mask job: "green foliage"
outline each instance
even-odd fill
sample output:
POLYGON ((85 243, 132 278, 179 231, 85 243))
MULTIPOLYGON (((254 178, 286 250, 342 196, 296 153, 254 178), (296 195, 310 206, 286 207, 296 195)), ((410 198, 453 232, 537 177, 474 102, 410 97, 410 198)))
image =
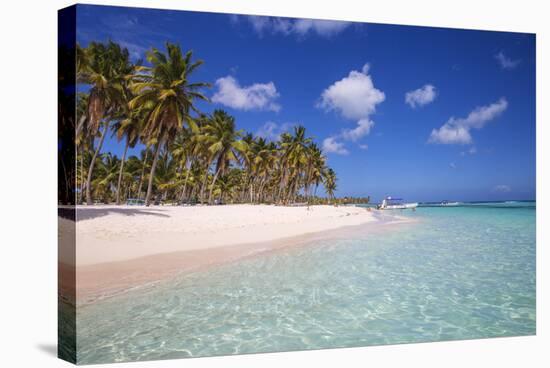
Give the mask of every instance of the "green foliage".
POLYGON ((154 48, 147 52, 147 66, 130 64, 127 50, 112 42, 105 44, 92 42, 86 48, 78 47, 77 52, 78 83, 90 85, 89 93, 78 95, 77 114, 80 118, 77 130, 78 157, 77 182, 82 192, 85 187, 95 198, 107 203, 114 201, 122 203, 129 198, 142 198, 144 186, 147 182, 146 202, 184 203, 205 202, 208 191, 208 203, 270 203, 285 204, 306 202, 311 204, 346 203, 343 199, 335 199, 337 184, 336 172, 327 166, 325 155, 302 126, 296 126, 292 132, 283 133, 276 142, 238 130, 234 117, 222 110, 215 110, 209 115, 201 113, 196 106, 196 100, 208 101, 201 91, 211 84, 191 81, 193 74, 203 62, 193 60, 191 51, 183 53, 178 45, 166 43, 166 53, 154 48), (109 153, 98 154, 105 135, 98 129, 102 126, 112 129, 112 133, 125 148, 122 160, 109 153), (126 157, 126 150, 135 146, 140 142, 146 146, 139 156, 126 157), (317 188, 323 185, 327 198, 317 196, 317 188), (94 139, 101 137, 98 147, 94 147, 94 139), (87 172, 90 179, 88 183, 84 180, 87 172))

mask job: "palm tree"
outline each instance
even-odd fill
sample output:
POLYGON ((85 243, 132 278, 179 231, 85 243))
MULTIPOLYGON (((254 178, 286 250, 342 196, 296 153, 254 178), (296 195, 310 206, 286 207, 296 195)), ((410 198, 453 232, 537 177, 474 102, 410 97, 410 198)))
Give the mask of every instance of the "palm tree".
POLYGON ((252 185, 254 166, 254 159, 256 139, 252 133, 247 133, 242 137, 242 141, 246 144, 246 150, 242 154, 243 160, 242 164, 243 174, 241 178, 242 181, 240 197, 240 200, 244 202, 246 197, 246 190, 249 190, 250 201, 252 202, 252 185))
POLYGON ((142 114, 140 110, 129 110, 125 119, 120 120, 112 126, 119 142, 125 137, 125 146, 121 160, 116 193, 116 204, 120 206, 120 192, 124 167, 128 148, 134 148, 139 139, 141 130, 142 114))
POLYGON ((264 189, 270 180, 270 176, 272 182, 277 182, 277 173, 278 151, 276 143, 270 142, 264 150, 259 154, 264 154, 265 158, 263 159, 263 163, 260 169, 260 174, 262 178, 260 185, 258 196, 259 197, 258 201, 264 201, 264 189))
POLYGON ((110 198, 110 194, 114 186, 115 180, 117 176, 120 164, 120 160, 116 156, 109 153, 103 153, 98 163, 98 173, 97 177, 93 181, 93 185, 97 193, 102 195, 104 202, 108 202, 110 198))
POLYGON ((137 198, 141 200, 141 195, 143 182, 145 178, 145 172, 149 167, 149 157, 150 151, 149 146, 145 146, 147 147, 145 149, 141 151, 140 155, 141 169, 141 173, 139 178, 139 182, 137 192, 137 198))
POLYGON ((279 189, 279 200, 286 204, 291 194, 295 194, 298 183, 298 177, 301 167, 305 162, 308 146, 312 141, 312 139, 305 136, 305 128, 302 126, 298 126, 294 128, 294 135, 286 133, 281 136, 281 145, 282 155, 281 159, 282 163, 281 169, 282 169, 280 186, 279 189))
POLYGON ((168 197, 169 192, 174 190, 177 186, 176 173, 176 161, 173 159, 168 150, 163 150, 159 156, 159 158, 156 173, 154 180, 155 187, 162 193, 161 199, 165 201, 168 197))
POLYGON ((197 139, 199 135, 200 127, 202 123, 202 119, 198 119, 193 126, 193 129, 182 129, 176 136, 174 140, 170 144, 170 150, 173 157, 178 163, 177 175, 181 178, 180 182, 183 184, 179 201, 184 201, 191 173, 191 169, 196 160, 200 150, 200 143, 197 139))
POLYGON ((79 117, 75 132, 75 143, 77 151, 77 160, 78 166, 77 171, 78 171, 76 179, 79 190, 79 196, 77 202, 82 204, 86 180, 85 176, 87 175, 91 158, 90 152, 93 148, 94 139, 87 134, 88 130, 87 125, 88 94, 82 93, 78 93, 77 97, 76 116, 79 117))
MULTIPOLYGON (((242 136, 242 132, 235 129, 235 122, 234 118, 222 110, 215 110, 209 120, 209 123, 205 125, 199 139, 207 149, 209 155, 208 162, 208 166, 215 161, 215 171, 211 185, 209 195, 208 202, 212 203, 212 194, 216 181, 220 174, 224 174, 228 168, 231 162, 239 162, 247 147, 246 143, 240 139, 242 136)), ((207 178, 208 172, 205 175, 207 178)), ((201 194, 201 201, 203 199, 201 194)))
POLYGON ((99 132, 100 139, 92 157, 88 172, 86 183, 86 204, 92 204, 91 185, 93 172, 96 160, 101 150, 111 119, 115 118, 125 100, 125 87, 127 76, 131 74, 133 67, 130 63, 128 49, 123 49, 117 44, 110 42, 106 45, 101 43, 93 42, 85 49, 79 48, 77 53, 78 81, 91 86, 88 97, 86 113, 88 136, 95 138, 99 132), (102 124, 104 129, 99 131, 102 124))
POLYGON ((126 161, 122 178, 122 182, 120 190, 121 193, 126 193, 126 198, 133 198, 133 193, 137 194, 134 196, 137 197, 138 193, 139 185, 143 168, 143 161, 136 156, 132 155, 126 161))
POLYGON ((250 198, 253 203, 255 198, 257 202, 262 200, 263 189, 272 169, 275 165, 277 148, 275 143, 271 142, 268 143, 264 138, 260 137, 252 141, 249 151, 250 171, 250 198))
POLYGON ((77 168, 76 183, 79 189, 79 194, 77 203, 81 204, 83 202, 84 198, 83 199, 85 189, 86 179, 92 158, 93 152, 88 149, 83 145, 79 145, 77 153, 77 168))
POLYGON ((337 188, 336 181, 337 181, 335 172, 332 168, 328 168, 325 172, 324 174, 324 178, 323 182, 325 189, 326 192, 329 197, 329 202, 334 199, 334 192, 335 192, 337 188))
POLYGON ((301 126, 295 127, 293 133, 283 133, 275 143, 237 130, 235 119, 222 110, 216 110, 209 116, 200 114, 195 106, 196 100, 208 100, 200 93, 207 83, 190 83, 189 78, 202 62, 193 62, 191 51, 183 55, 178 45, 166 44, 166 54, 154 48, 147 55, 148 67, 134 66, 130 63, 127 50, 111 42, 104 44, 92 42, 85 48, 77 47, 78 82, 85 85, 88 92, 77 94, 77 119, 72 123, 76 132, 77 157, 76 184, 79 188, 81 203, 85 191, 87 204, 92 204, 92 194, 110 202, 115 197, 117 205, 134 193, 140 198, 143 182, 148 182, 145 199, 148 206, 155 190, 166 200, 184 201, 199 198, 204 203, 208 187, 208 204, 215 198, 232 201, 246 201, 247 196, 251 203, 277 202, 284 204, 298 199, 321 204, 325 200, 316 196, 317 187, 322 183, 325 188, 329 203, 334 200, 337 179, 335 172, 326 165, 326 157, 301 126), (111 124, 119 142, 124 141, 124 148, 121 160, 109 153, 100 154, 111 124), (134 147, 138 141, 146 145, 139 158, 133 155, 127 159, 128 148, 134 147))
POLYGON ((322 177, 322 173, 325 168, 326 164, 326 159, 319 148, 315 143, 311 143, 307 150, 307 160, 305 176, 305 183, 304 181, 305 190, 304 190, 306 199, 309 203, 309 198, 311 195, 310 190, 312 184, 316 187, 320 184, 322 177))
POLYGON ((239 193, 239 185, 242 181, 242 176, 244 171, 238 168, 232 168, 226 175, 220 176, 216 183, 214 190, 214 195, 220 198, 224 204, 228 198, 232 203, 238 197, 239 193))
POLYGON ((181 130, 184 122, 190 125, 194 124, 189 115, 192 110, 198 112, 193 103, 196 99, 208 100, 199 90, 210 85, 206 83, 190 83, 189 79, 192 73, 202 64, 202 60, 192 62, 192 52, 188 51, 183 57, 180 46, 166 43, 167 55, 155 48, 147 53, 147 61, 153 66, 137 68, 141 73, 135 75, 132 87, 133 92, 137 95, 130 102, 130 108, 144 108, 147 112, 144 120, 143 133, 147 140, 155 145, 155 151, 149 179, 145 203, 149 205, 152 192, 153 180, 160 150, 171 139, 181 130))

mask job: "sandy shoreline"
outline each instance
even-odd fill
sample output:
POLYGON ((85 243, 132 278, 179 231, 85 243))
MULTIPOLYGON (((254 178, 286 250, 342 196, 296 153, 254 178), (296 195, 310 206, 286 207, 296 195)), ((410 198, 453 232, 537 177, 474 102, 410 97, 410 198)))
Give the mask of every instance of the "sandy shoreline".
MULTIPOLYGON (((184 272, 189 272, 269 251, 305 243, 317 238, 322 239, 338 236, 339 232, 352 227, 374 231, 382 225, 404 221, 396 216, 385 220, 380 215, 360 207, 343 206, 337 207, 329 206, 285 207, 262 205, 230 205, 205 207, 156 207, 144 208, 120 206, 77 207, 76 238, 76 257, 77 301, 80 306, 137 286, 148 284, 184 272)), ((74 225, 68 220, 60 219, 60 229, 74 225)))
POLYGON ((143 208, 125 206, 77 207, 76 239, 77 243, 76 266, 80 266, 130 260, 146 256, 183 251, 200 250, 269 241, 377 221, 376 216, 364 208, 348 206, 312 206, 309 210, 305 207, 291 207, 260 205, 229 205, 225 206, 205 206, 179 207, 163 206, 143 208))

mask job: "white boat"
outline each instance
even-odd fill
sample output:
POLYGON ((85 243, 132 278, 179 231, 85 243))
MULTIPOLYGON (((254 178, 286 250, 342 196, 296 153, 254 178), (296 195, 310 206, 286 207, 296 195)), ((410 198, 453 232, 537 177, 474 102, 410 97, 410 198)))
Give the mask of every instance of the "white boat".
POLYGON ((458 206, 459 204, 459 202, 450 202, 446 200, 445 200, 440 203, 441 206, 458 206))
POLYGON ((382 202, 378 207, 378 209, 386 210, 403 209, 415 209, 418 205, 418 203, 404 203, 402 199, 398 198, 392 198, 391 196, 387 196, 389 197, 384 198, 382 202))

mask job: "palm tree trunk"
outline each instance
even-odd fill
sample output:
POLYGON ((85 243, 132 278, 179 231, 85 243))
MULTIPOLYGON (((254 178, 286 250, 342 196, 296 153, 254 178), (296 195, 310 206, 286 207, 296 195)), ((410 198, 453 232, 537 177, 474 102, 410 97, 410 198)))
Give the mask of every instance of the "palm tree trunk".
POLYGON ((201 205, 204 201, 204 193, 206 186, 209 172, 209 168, 212 161, 213 160, 210 160, 207 165, 205 174, 202 185, 200 193, 200 199, 201 205))
POLYGON ((277 200, 279 203, 282 202, 283 196, 283 189, 285 186, 287 173, 286 172, 286 164, 284 167, 283 165, 281 181, 279 187, 277 196, 277 200))
POLYGON ((86 199, 87 205, 93 205, 93 200, 91 192, 91 184, 93 171, 97 157, 102 147, 107 131, 110 124, 106 121, 104 129, 101 134, 101 137, 98 146, 94 152, 90 165, 88 172, 86 184, 86 199))
POLYGON ((129 142, 127 138, 125 147, 121 161, 118 179, 116 195, 116 204, 120 206, 120 191, 122 179, 123 169, 127 152, 129 146, 129 142))
POLYGON ((257 201, 258 203, 262 203, 263 201, 263 192, 265 184, 265 177, 262 177, 262 180, 261 180, 257 195, 257 201))
POLYGON ((84 124, 87 118, 87 114, 82 114, 82 115, 78 121, 76 128, 75 136, 79 136, 83 131, 84 124))
POLYGON ((192 162, 190 160, 190 164, 188 166, 185 179, 183 188, 180 200, 184 202, 186 190, 190 172, 192 166, 192 162))
POLYGON ((137 196, 138 199, 141 199, 142 186, 145 173, 145 169, 149 151, 147 147, 146 149, 146 152, 144 158, 142 169, 142 171, 139 182, 137 196))
POLYGON ((148 182, 148 187, 145 200, 145 205, 148 206, 150 205, 150 199, 152 192, 152 187, 154 176, 155 171, 161 146, 162 146, 164 140, 162 138, 157 144, 152 165, 148 182))
POLYGON ((83 194, 84 186, 84 167, 83 163, 84 155, 84 151, 81 147, 80 149, 81 153, 80 158, 80 183, 79 200, 78 202, 79 204, 83 202, 83 198, 84 192, 83 194))
POLYGON ((193 200, 193 197, 197 188, 197 185, 193 185, 190 189, 189 197, 187 197, 191 200, 193 200))
POLYGON ((212 200, 212 195, 215 183, 218 177, 221 170, 220 171, 220 168, 217 169, 212 182, 210 190, 209 195, 208 203, 211 204, 212 200))
POLYGON ((247 179, 246 177, 245 185, 242 187, 240 197, 240 201, 244 203, 245 202, 246 194, 246 190, 249 184, 250 178, 249 174, 247 174, 247 179))
POLYGON ((251 182, 250 180, 249 191, 249 197, 250 203, 254 204, 254 178, 252 178, 251 182))

